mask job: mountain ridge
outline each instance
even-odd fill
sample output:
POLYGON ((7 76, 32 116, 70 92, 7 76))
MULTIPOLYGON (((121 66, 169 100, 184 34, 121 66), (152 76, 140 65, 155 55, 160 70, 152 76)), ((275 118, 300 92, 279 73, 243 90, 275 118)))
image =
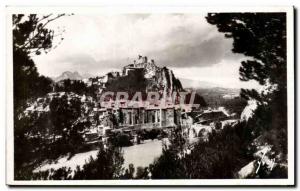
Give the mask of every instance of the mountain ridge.
POLYGON ((62 73, 62 74, 58 76, 53 78, 54 81, 56 82, 67 79, 74 80, 81 80, 84 78, 76 71, 72 72, 70 71, 66 71, 62 73))

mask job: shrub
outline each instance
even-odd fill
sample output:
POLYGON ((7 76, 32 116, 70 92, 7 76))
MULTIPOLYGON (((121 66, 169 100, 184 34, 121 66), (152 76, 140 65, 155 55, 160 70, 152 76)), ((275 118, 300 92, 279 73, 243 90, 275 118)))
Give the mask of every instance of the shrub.
POLYGON ((131 146, 134 144, 131 141, 131 137, 128 135, 126 134, 118 133, 113 135, 109 138, 109 142, 112 144, 117 147, 131 146))

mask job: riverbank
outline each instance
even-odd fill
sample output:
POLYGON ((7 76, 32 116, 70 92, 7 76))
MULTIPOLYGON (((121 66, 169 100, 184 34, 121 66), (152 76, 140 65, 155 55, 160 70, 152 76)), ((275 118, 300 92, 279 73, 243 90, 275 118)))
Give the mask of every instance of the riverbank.
MULTIPOLYGON (((136 168, 139 166, 145 167, 152 163, 154 160, 162 154, 163 142, 167 142, 167 137, 166 139, 160 140, 155 139, 153 140, 147 140, 140 144, 122 148, 124 158, 124 162, 123 167, 127 169, 129 164, 133 164, 136 168)), ((98 150, 94 150, 86 152, 78 153, 73 156, 70 159, 68 155, 60 158, 55 162, 51 163, 45 163, 40 166, 33 171, 35 173, 41 171, 46 171, 52 169, 56 170, 63 167, 69 168, 73 171, 78 166, 82 167, 86 163, 88 163, 91 157, 95 159, 97 156, 98 150)))

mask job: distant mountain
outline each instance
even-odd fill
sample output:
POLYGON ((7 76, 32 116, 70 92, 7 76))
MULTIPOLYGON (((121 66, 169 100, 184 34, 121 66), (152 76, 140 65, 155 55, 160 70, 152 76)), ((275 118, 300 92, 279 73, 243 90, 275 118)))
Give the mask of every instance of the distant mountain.
POLYGON ((200 81, 194 80, 183 78, 179 78, 179 80, 180 80, 183 87, 184 88, 191 88, 195 89, 202 88, 214 88, 219 86, 218 84, 210 83, 212 82, 200 81))
POLYGON ((225 99, 230 95, 233 97, 231 98, 238 97, 240 93, 240 89, 230 88, 216 87, 212 87, 214 88, 200 88, 194 89, 202 95, 212 96, 225 98, 225 99))
POLYGON ((59 76, 55 78, 54 79, 55 83, 56 82, 67 79, 74 80, 82 80, 83 78, 77 71, 73 72, 67 71, 65 72, 64 72, 59 76))

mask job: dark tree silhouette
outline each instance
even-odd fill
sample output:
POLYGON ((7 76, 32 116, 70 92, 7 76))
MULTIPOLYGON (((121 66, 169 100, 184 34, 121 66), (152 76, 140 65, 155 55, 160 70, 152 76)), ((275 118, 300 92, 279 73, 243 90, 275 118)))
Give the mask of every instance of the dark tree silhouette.
POLYGON ((65 138, 69 135, 72 130, 74 122, 80 117, 81 113, 81 103, 79 98, 73 98, 69 100, 69 98, 65 95, 60 98, 58 97, 53 99, 50 104, 50 117, 55 129, 56 135, 61 135, 65 138))
POLYGON ((39 145, 39 143, 30 143, 30 141, 25 138, 25 134, 30 134, 30 128, 26 128, 28 123, 23 124, 20 120, 20 116, 26 107, 27 102, 36 98, 44 95, 52 90, 52 81, 50 78, 40 75, 32 59, 32 56, 41 54, 43 52, 48 53, 53 47, 52 41, 55 36, 59 36, 63 33, 55 34, 53 30, 48 29, 47 25, 60 17, 64 16, 64 14, 55 15, 51 14, 43 16, 38 16, 35 14, 28 15, 18 14, 12 16, 13 26, 12 32, 13 34, 13 81, 14 103, 14 147, 19 149, 15 149, 15 172, 22 169, 22 163, 26 162, 27 157, 21 157, 24 156, 28 156, 32 149, 32 145, 39 145))
MULTIPOLYGON (((28 54, 34 54, 38 55, 42 53, 42 51, 46 53, 50 51, 53 47, 53 40, 54 36, 61 36, 63 31, 59 31, 58 35, 53 30, 46 28, 49 23, 65 15, 66 14, 60 14, 56 15, 50 14, 39 17, 35 14, 30 14, 27 18, 22 14, 13 15, 13 41, 14 49, 19 50, 28 54)), ((63 40, 62 36, 60 40, 63 40)))
POLYGON ((59 43, 63 40, 62 35, 64 31, 59 31, 56 33, 52 30, 47 28, 47 25, 57 19, 65 15, 65 14, 54 15, 52 14, 41 16, 40 17, 35 14, 31 14, 26 16, 23 14, 17 14, 12 16, 13 18, 13 55, 14 81, 14 104, 16 112, 23 109, 25 102, 30 98, 34 98, 38 96, 42 96, 52 90, 52 80, 39 74, 35 65, 31 57, 36 55, 40 55, 42 52, 47 53, 52 49, 53 49, 58 45, 53 45, 53 37, 60 38, 60 42, 59 43))
MULTIPOLYGON (((282 13, 213 13, 207 15, 207 21, 212 24, 217 26, 218 30, 224 33, 227 38, 233 38, 233 52, 243 54, 249 57, 249 59, 241 63, 240 72, 240 79, 244 81, 254 80, 265 86, 270 88, 268 92, 260 93, 255 90, 242 90, 242 97, 258 101, 259 105, 252 118, 247 121, 240 122, 234 126, 226 126, 219 132, 212 132, 207 142, 200 141, 194 145, 194 147, 190 154, 185 155, 184 148, 185 148, 184 139, 180 133, 176 134, 175 139, 171 139, 169 148, 164 150, 163 154, 149 167, 152 174, 152 179, 179 178, 234 178, 237 171, 253 160, 253 154, 256 150, 251 145, 254 139, 259 137, 263 144, 267 143, 273 146, 272 148, 280 158, 277 162, 286 162, 287 144, 287 112, 286 87, 287 83, 286 76, 286 15, 282 13)), ((257 176, 260 178, 285 178, 287 173, 286 169, 279 168, 271 172, 262 169, 257 176)))
POLYGON ((123 175, 123 169, 122 165, 124 161, 123 155, 120 147, 116 147, 112 145, 108 145, 108 147, 104 149, 103 145, 100 145, 98 154, 96 159, 90 158, 90 160, 84 165, 82 169, 77 169, 73 178, 76 180, 95 180, 112 179, 116 179, 123 175))
POLYGON ((233 38, 233 47, 232 51, 235 53, 241 53, 250 58, 241 63, 240 72, 240 80, 245 81, 254 80, 265 86, 265 89, 262 93, 255 90, 241 90, 241 96, 247 99, 255 99, 258 103, 258 107, 254 113, 252 119, 248 121, 247 126, 252 129, 256 137, 260 136, 261 140, 272 145, 276 154, 282 155, 279 162, 287 163, 286 155, 287 151, 287 56, 286 13, 210 13, 206 18, 209 23, 217 26, 219 31, 225 33, 225 37, 229 38, 233 38))
POLYGON ((233 38, 233 47, 232 51, 236 53, 241 53, 251 58, 241 63, 240 72, 240 79, 244 81, 254 80, 258 81, 261 85, 265 85, 269 87, 264 93, 259 93, 255 90, 242 90, 242 97, 249 99, 254 99, 261 103, 266 103, 267 111, 272 112, 273 118, 272 124, 269 124, 281 128, 286 128, 287 108, 287 74, 286 41, 286 13, 223 13, 219 14, 211 13, 206 17, 208 22, 217 26, 219 31, 225 33, 225 37, 229 38, 233 38))
MULTIPOLYGON (((286 45, 286 13, 210 13, 206 18, 209 23, 217 26, 218 30, 223 33, 225 33, 225 38, 233 38, 233 47, 232 51, 235 53, 240 53, 251 58, 241 63, 240 72, 240 79, 243 81, 256 80, 262 85, 267 85, 267 84, 279 86, 278 90, 286 91, 286 45)), ((258 96, 256 91, 253 90, 249 91, 244 91, 245 94, 256 99, 258 96)))

